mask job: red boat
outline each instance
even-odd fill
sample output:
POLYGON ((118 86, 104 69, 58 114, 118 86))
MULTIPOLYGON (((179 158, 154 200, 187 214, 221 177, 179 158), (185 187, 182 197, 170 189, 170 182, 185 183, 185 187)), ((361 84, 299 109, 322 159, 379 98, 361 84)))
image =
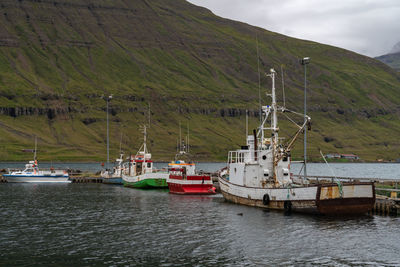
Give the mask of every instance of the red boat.
POLYGON ((215 194, 215 188, 212 181, 210 175, 198 174, 195 173, 195 163, 186 163, 182 160, 177 160, 169 164, 169 176, 167 179, 167 183, 169 188, 169 192, 176 194, 215 194))

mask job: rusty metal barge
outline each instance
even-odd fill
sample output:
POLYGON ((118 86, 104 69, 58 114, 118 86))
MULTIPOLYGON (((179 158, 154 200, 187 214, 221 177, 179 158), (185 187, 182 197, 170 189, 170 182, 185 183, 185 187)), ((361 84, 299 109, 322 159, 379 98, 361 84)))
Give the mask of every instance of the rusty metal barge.
POLYGON ((373 209, 375 201, 375 188, 373 182, 344 182, 337 179, 332 183, 318 184, 313 184, 304 179, 298 184, 290 172, 291 156, 291 151, 297 138, 309 126, 311 118, 304 113, 304 121, 300 124, 296 124, 297 130, 291 139, 284 142, 284 139, 279 137, 278 112, 283 113, 290 121, 295 122, 286 114, 303 115, 277 105, 275 94, 275 72, 272 68, 269 76, 272 80, 271 105, 262 106, 262 117, 258 131, 254 130, 252 135, 247 136, 247 144, 238 150, 229 152, 228 157, 227 168, 219 173, 218 180, 221 192, 226 200, 239 204, 279 210, 329 215, 364 214, 373 209))

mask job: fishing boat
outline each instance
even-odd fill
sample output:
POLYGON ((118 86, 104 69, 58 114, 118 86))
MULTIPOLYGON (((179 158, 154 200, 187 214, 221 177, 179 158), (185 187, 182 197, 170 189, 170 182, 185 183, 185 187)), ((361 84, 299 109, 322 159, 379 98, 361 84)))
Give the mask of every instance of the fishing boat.
POLYGON ((272 68, 269 76, 272 80, 271 105, 262 106, 263 115, 258 130, 254 130, 252 135, 248 135, 246 145, 235 151, 230 151, 228 155, 227 168, 221 171, 218 180, 223 197, 230 202, 246 205, 279 210, 329 215, 362 214, 371 210, 375 201, 375 188, 373 183, 367 182, 343 182, 338 179, 332 183, 324 183, 314 184, 305 179, 299 183, 295 183, 290 170, 291 162, 291 151, 297 138, 310 124, 311 118, 305 114, 303 123, 297 124, 297 129, 292 138, 286 141, 279 137, 278 112, 282 112, 293 122, 288 115, 293 114, 301 116, 303 115, 277 105, 275 93, 275 72, 272 68))
POLYGON ((215 194, 216 192, 211 177, 207 174, 197 173, 195 167, 195 163, 191 159, 189 152, 189 132, 187 138, 187 146, 185 146, 184 142, 181 137, 181 132, 180 137, 179 148, 176 148, 180 151, 175 155, 175 160, 168 164, 168 168, 169 174, 167 181, 169 192, 175 194, 215 194))
POLYGON ((64 170, 58 170, 53 168, 40 170, 38 166, 38 162, 36 158, 37 144, 36 138, 35 140, 34 160, 30 161, 25 165, 25 169, 21 170, 9 170, 7 174, 3 174, 3 178, 5 178, 7 182, 14 183, 21 183, 25 182, 34 183, 43 183, 47 182, 56 183, 70 183, 68 171, 64 170))
POLYGON ((151 158, 151 154, 148 152, 146 142, 146 126, 144 126, 144 141, 142 145, 137 153, 134 157, 130 156, 129 162, 124 163, 123 168, 122 175, 123 185, 127 187, 140 188, 164 188, 168 187, 166 180, 168 177, 168 171, 163 172, 155 169, 151 158))
POLYGON ((115 162, 114 166, 112 170, 106 169, 101 172, 101 176, 103 179, 103 183, 108 184, 115 184, 122 185, 123 183, 122 179, 123 159, 123 153, 120 153, 120 158, 117 158, 115 162))
POLYGON ((197 174, 195 170, 195 163, 191 162, 186 162, 183 160, 176 160, 168 164, 169 170, 169 176, 167 180, 168 187, 170 193, 179 194, 215 194, 216 192, 210 175, 204 174, 197 174))

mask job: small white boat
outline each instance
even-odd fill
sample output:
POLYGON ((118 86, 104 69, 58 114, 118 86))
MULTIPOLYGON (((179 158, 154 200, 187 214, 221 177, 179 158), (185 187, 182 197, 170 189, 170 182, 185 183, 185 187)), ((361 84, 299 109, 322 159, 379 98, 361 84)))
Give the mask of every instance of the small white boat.
POLYGON ((14 182, 19 183, 23 182, 38 183, 49 182, 53 183, 57 182, 64 183, 70 183, 68 172, 64 170, 57 170, 52 168, 48 170, 39 170, 37 160, 29 161, 29 163, 25 165, 25 170, 19 170, 9 171, 9 173, 2 176, 10 183, 14 182))
POLYGON ((7 182, 14 183, 12 182, 19 183, 25 182, 36 183, 42 183, 46 182, 57 183, 70 183, 69 176, 68 172, 64 170, 57 170, 53 168, 43 170, 39 170, 39 169, 36 157, 37 145, 37 139, 35 138, 34 160, 30 161, 25 166, 25 170, 9 170, 7 174, 3 174, 3 178, 5 178, 7 182))
POLYGON ((123 183, 122 179, 123 161, 123 153, 120 153, 120 158, 117 158, 115 162, 115 164, 112 170, 107 170, 109 169, 102 170, 101 175, 101 176, 103 179, 103 183, 110 184, 118 184, 122 185, 123 183))

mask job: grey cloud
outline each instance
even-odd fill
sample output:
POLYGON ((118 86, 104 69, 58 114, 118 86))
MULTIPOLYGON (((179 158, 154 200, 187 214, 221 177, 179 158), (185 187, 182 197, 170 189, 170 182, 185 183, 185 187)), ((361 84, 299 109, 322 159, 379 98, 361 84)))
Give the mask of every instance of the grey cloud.
POLYGON ((245 22, 272 31, 298 38, 311 40, 340 47, 370 56, 376 56, 388 53, 396 43, 400 42, 400 0, 382 0, 378 1, 362 0, 245 0, 189 0, 190 3, 206 7, 219 16, 245 22))

